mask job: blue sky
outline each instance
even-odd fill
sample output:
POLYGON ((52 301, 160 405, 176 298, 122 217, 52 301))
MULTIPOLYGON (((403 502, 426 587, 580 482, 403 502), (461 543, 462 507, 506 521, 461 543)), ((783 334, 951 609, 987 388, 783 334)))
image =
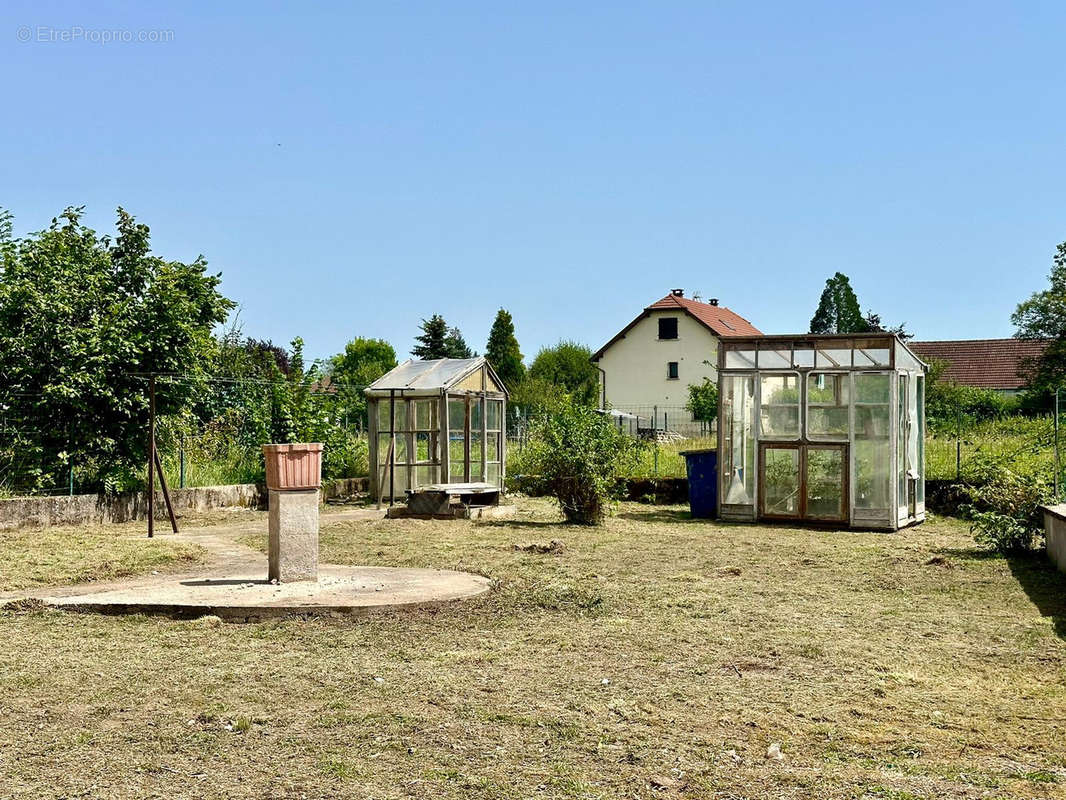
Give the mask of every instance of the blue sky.
POLYGON ((312 356, 329 356, 355 335, 386 337, 404 357, 421 318, 440 312, 479 350, 498 307, 512 311, 525 355, 566 336, 598 347, 648 304, 677 286, 714 296, 767 332, 805 331, 826 278, 838 269, 849 275, 863 305, 929 339, 1010 336, 1009 315, 1017 302, 1044 285, 1055 243, 1066 239, 1066 59, 1062 59, 1063 3, 463 3, 94 3, 7 2, 0 11, 0 72, 4 77, 0 205, 15 213, 17 232, 39 229, 67 205, 86 205, 89 225, 110 231, 118 204, 152 227, 155 251, 178 260, 204 254, 240 307, 245 333, 282 342, 302 334, 312 356), (104 31, 170 31, 164 42, 103 42, 104 31))

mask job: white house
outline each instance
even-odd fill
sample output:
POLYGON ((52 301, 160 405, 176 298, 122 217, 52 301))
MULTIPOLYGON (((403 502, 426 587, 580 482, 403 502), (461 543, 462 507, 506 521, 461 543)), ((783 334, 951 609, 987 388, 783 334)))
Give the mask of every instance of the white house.
POLYGON ((667 296, 649 306, 592 356, 592 361, 600 370, 600 406, 631 412, 653 421, 649 427, 678 429, 691 426, 692 417, 683 409, 688 400, 688 385, 701 383, 705 377, 716 382, 718 341, 723 337, 761 335, 760 331, 747 320, 712 299, 706 303, 685 297, 683 289, 673 289, 667 296))

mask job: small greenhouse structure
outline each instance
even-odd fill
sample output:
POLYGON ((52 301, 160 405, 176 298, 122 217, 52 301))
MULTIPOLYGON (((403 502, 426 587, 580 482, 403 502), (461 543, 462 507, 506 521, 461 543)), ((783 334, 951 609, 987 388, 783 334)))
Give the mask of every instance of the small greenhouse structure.
POLYGON ((414 491, 439 484, 482 482, 503 487, 506 453, 506 410, 507 392, 502 382, 484 357, 468 359, 407 360, 373 383, 364 391, 368 401, 371 496, 392 499, 402 499, 408 490, 414 491))
POLYGON ((925 519, 924 487, 925 365, 900 339, 891 334, 730 337, 721 341, 718 354, 719 518, 738 521, 769 520, 796 521, 893 530, 925 519))

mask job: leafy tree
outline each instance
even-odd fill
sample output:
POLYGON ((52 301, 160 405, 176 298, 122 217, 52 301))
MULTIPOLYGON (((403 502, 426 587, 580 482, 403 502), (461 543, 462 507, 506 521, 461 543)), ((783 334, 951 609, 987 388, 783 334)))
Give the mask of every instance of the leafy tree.
POLYGON ((148 229, 119 207, 116 238, 100 236, 80 223, 82 208, 67 208, 46 230, 0 246, 0 400, 7 408, 8 425, 26 434, 18 452, 38 488, 63 485, 74 453, 86 484, 113 490, 139 484, 145 475, 148 405, 146 376, 150 373, 180 374, 182 379, 158 381, 157 411, 165 416, 185 406, 200 393, 219 346, 211 330, 224 321, 234 304, 219 292, 220 275, 208 275, 203 257, 187 264, 151 255, 148 229))
POLYGON ((11 241, 13 233, 13 217, 11 213, 5 209, 0 208, 0 244, 7 243, 11 241))
POLYGON ((366 401, 362 389, 398 365, 394 348, 386 340, 358 337, 347 343, 344 352, 334 356, 330 362, 331 376, 339 385, 335 387, 343 407, 342 413, 347 417, 349 422, 363 419, 366 414, 366 401))
POLYGON ((905 322, 895 326, 888 326, 882 323, 881 315, 869 310, 864 318, 869 332, 884 332, 893 334, 905 341, 913 337, 913 335, 907 331, 905 322))
POLYGON ((347 344, 343 353, 334 356, 331 360, 331 374, 337 381, 360 387, 365 387, 397 366, 397 358, 394 348, 387 342, 381 339, 357 337, 347 344))
POLYGON ((266 361, 273 360, 281 374, 288 375, 291 368, 288 351, 283 347, 276 344, 269 340, 258 340, 249 338, 244 341, 243 345, 252 357, 253 362, 262 363, 266 361))
POLYGON ((694 420, 706 423, 710 423, 716 420, 718 411, 718 385, 705 377, 701 384, 689 384, 688 389, 688 401, 685 408, 692 413, 694 420))
POLYGON ((576 342, 563 340, 553 347, 540 349, 530 368, 528 374, 530 378, 543 381, 562 389, 580 404, 592 406, 597 404, 599 389, 599 372, 591 360, 592 351, 587 347, 576 342))
POLYGON ((828 279, 821 295, 818 307, 810 324, 810 334, 859 333, 870 331, 869 324, 861 312, 858 300, 850 284, 849 277, 838 271, 834 276, 828 279))
POLYGON ((1010 319, 1017 329, 1015 336, 1024 339, 1048 340, 1048 344, 1041 357, 1024 361, 1022 367, 1030 377, 1029 384, 1035 392, 1048 393, 1066 384, 1066 242, 1058 244, 1053 257, 1048 289, 1034 293, 1031 297, 1018 305, 1010 319))
POLYGON ((447 358, 466 359, 472 358, 475 354, 467 344, 464 339, 458 327, 451 327, 445 339, 445 350, 447 358))
POLYGON ((533 477, 534 489, 552 494, 557 500, 568 523, 595 525, 603 523, 611 500, 618 487, 617 476, 629 474, 636 464, 639 448, 636 441, 613 425, 609 417, 564 395, 556 399, 551 408, 535 416, 531 423, 529 443, 522 454, 522 468, 533 477))
POLYGON ((420 326, 421 333, 415 339, 416 343, 411 352, 415 357, 426 360, 434 360, 447 357, 448 351, 448 338, 449 330, 447 324, 441 315, 435 314, 428 320, 423 319, 420 326))
POLYGON ((323 474, 328 477, 354 477, 366 469, 366 442, 340 423, 343 405, 335 387, 325 380, 321 367, 316 363, 306 366, 303 354, 303 340, 297 336, 292 342, 289 357, 291 368, 288 376, 272 384, 272 419, 271 442, 323 442, 323 474))
POLYGON ((509 390, 514 390, 521 382, 526 372, 516 335, 511 314, 501 307, 497 314, 489 334, 486 350, 486 357, 509 390))

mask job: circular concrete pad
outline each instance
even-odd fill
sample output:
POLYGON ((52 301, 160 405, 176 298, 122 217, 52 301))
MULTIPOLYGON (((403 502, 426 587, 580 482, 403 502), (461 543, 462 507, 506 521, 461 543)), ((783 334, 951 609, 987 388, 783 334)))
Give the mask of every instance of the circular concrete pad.
POLYGON ((109 589, 77 593, 74 587, 60 594, 35 598, 49 605, 74 610, 116 614, 142 613, 186 617, 215 615, 224 619, 252 621, 272 616, 357 614, 373 610, 415 607, 475 597, 490 590, 490 580, 482 576, 449 570, 320 565, 318 582, 296 582, 275 585, 262 578, 245 575, 179 576, 162 576, 109 589))

